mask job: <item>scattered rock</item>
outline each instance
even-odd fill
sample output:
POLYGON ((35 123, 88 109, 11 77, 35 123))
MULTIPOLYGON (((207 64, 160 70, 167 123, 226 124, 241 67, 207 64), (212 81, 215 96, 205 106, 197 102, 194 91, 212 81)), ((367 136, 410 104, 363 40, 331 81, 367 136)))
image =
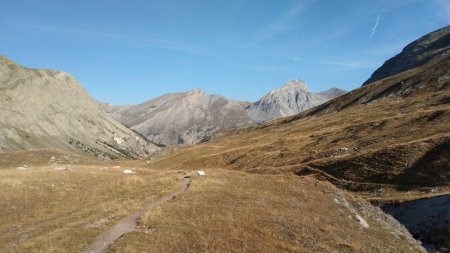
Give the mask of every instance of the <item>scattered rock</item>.
POLYGON ((439 192, 439 189, 438 188, 434 188, 430 190, 431 193, 435 193, 439 192))
POLYGON ((68 171, 69 170, 68 167, 64 166, 58 166, 54 167, 54 170, 57 171, 68 171))
POLYGON ((359 215, 357 214, 355 215, 356 219, 361 226, 365 228, 368 228, 369 226, 369 224, 359 215))
POLYGON ((196 174, 199 176, 204 176, 207 174, 203 171, 201 170, 198 170, 197 172, 196 170, 196 174))
POLYGON ((133 174, 137 173, 129 169, 125 169, 125 171, 124 169, 122 173, 125 174, 133 174))
POLYGON ((115 136, 114 138, 113 138, 116 143, 120 145, 125 141, 120 137, 115 136))
POLYGON ((345 152, 349 150, 349 148, 345 147, 341 147, 343 148, 339 148, 338 151, 343 152, 345 152))
POLYGON ((17 170, 27 170, 28 169, 28 165, 23 165, 19 167, 17 167, 17 170))

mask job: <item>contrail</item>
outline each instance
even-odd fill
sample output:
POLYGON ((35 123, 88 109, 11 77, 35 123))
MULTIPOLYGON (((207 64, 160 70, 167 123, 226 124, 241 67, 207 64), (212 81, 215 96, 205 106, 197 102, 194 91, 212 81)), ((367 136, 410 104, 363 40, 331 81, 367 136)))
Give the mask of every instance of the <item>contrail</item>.
POLYGON ((378 15, 375 23, 372 29, 371 34, 369 38, 369 42, 371 40, 375 33, 378 25, 379 24, 380 16, 381 15, 378 15))

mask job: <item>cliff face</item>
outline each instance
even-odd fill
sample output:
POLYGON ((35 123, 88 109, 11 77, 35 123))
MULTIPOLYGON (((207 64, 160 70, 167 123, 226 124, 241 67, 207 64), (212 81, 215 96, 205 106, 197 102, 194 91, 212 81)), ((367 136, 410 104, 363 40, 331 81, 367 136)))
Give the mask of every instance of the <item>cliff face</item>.
POLYGON ((416 238, 420 240, 431 250, 442 250, 442 248, 450 248, 450 239, 448 236, 450 233, 450 195, 443 195, 441 196, 416 200, 395 204, 389 204, 382 207, 385 212, 390 214, 403 224, 414 236, 416 238))

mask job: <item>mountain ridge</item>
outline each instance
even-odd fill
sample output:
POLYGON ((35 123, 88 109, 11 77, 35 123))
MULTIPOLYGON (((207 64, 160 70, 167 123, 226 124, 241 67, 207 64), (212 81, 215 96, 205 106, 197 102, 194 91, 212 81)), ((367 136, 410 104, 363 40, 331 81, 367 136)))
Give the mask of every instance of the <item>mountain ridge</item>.
POLYGON ((431 61, 438 60, 450 55, 450 25, 449 25, 427 34, 412 42, 402 49, 402 51, 388 60, 380 67, 374 71, 370 78, 363 83, 363 86, 368 84, 399 73, 425 64, 431 61))
POLYGON ((117 157, 138 158, 157 150, 157 147, 143 139, 105 114, 100 106, 92 99, 84 88, 74 77, 67 73, 53 70, 34 69, 23 67, 3 56, 0 59, 0 110, 0 127, 0 151, 11 151, 23 149, 46 148, 55 148, 80 152, 82 151, 108 159, 117 157))
POLYGON ((279 99, 284 93, 297 92, 298 99, 293 103, 303 103, 307 106, 292 106, 287 113, 272 114, 264 112, 253 113, 258 108, 256 103, 238 101, 224 97, 223 95, 209 94, 199 89, 195 89, 183 92, 168 93, 136 105, 115 106, 107 103, 100 103, 106 113, 123 124, 137 131, 156 143, 168 145, 194 144, 209 139, 212 134, 219 130, 248 127, 256 125, 260 121, 291 115, 324 102, 346 92, 335 87, 322 93, 310 93, 305 82, 298 80, 291 80, 281 87, 268 92, 271 100, 267 105, 288 103, 283 99, 279 99), (237 113, 233 117, 230 112, 237 113), (306 95, 300 98, 300 93, 306 95), (176 120, 173 115, 177 115, 176 120))

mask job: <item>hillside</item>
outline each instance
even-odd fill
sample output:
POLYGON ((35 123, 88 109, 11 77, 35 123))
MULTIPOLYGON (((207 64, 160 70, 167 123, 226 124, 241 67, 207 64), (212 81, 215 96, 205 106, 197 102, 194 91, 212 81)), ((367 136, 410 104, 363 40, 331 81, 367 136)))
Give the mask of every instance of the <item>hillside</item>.
POLYGON ((425 64, 429 62, 441 59, 450 55, 450 25, 428 34, 409 44, 398 54, 384 63, 380 68, 375 71, 367 81, 362 85, 366 85, 373 82, 399 73, 425 64))
POLYGON ((248 117, 246 112, 239 102, 236 102, 219 95, 211 95, 199 90, 193 90, 188 92, 167 94, 137 105, 121 107, 108 106, 104 106, 104 110, 120 122, 139 132, 154 142, 166 145, 193 144, 206 140, 216 131, 220 129, 233 128, 239 128, 251 126, 255 123, 248 117))
MULTIPOLYGON (((211 142, 199 145, 192 149, 205 156, 193 156, 196 166, 218 167, 257 173, 277 173, 287 172, 302 175, 314 175, 320 178, 326 178, 337 184, 354 190, 375 189, 383 187, 405 188, 444 186, 449 185, 449 148, 450 134, 448 126, 450 122, 449 88, 450 62, 447 58, 438 62, 420 67, 357 89, 322 105, 294 116, 269 122, 262 126, 218 137, 211 142)), ((190 152, 188 148, 184 152, 190 152)))
POLYGON ((104 113, 98 105, 75 79, 67 73, 50 70, 29 69, 18 65, 1 55, 0 58, 0 152, 28 149, 51 148, 79 152, 86 152, 92 155, 109 159, 118 157, 137 158, 147 155, 155 151, 157 147, 143 139, 104 113))

